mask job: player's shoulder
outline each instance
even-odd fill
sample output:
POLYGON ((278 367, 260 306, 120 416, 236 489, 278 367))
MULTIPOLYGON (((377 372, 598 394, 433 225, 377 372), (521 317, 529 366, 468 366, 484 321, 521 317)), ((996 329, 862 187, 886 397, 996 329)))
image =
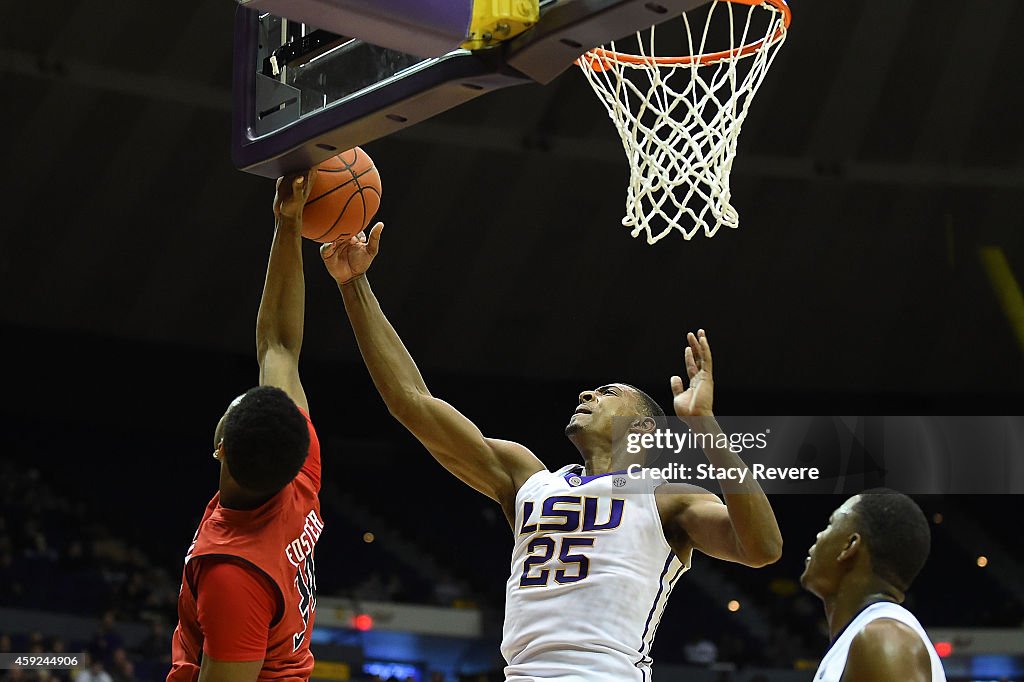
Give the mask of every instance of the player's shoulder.
POLYGON ((514 441, 488 437, 484 439, 496 458, 500 466, 511 478, 514 490, 520 488, 530 477, 541 471, 548 471, 546 467, 534 453, 526 446, 514 441))
POLYGON ((863 672, 868 676, 849 676, 851 680, 872 679, 870 676, 886 675, 910 681, 917 679, 917 675, 928 675, 925 679, 930 679, 930 659, 927 646, 918 632, 908 624, 893 618, 881 617, 868 622, 852 639, 849 651, 847 667, 849 673, 863 672))
POLYGON ((681 513, 696 505, 708 503, 719 505, 723 505, 721 498, 707 490, 698 486, 686 483, 664 483, 654 488, 658 508, 663 516, 681 513))
POLYGON ((859 642, 863 645, 879 645, 889 642, 895 642, 905 646, 913 644, 919 645, 924 649, 924 644, 920 635, 913 627, 898 619, 883 616, 872 620, 865 624, 853 639, 854 645, 859 642))

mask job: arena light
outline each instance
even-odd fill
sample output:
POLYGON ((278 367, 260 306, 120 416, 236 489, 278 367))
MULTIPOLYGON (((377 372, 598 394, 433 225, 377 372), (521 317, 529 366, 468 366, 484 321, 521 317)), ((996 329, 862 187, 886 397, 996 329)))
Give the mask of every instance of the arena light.
POLYGON ((983 568, 988 565, 988 558, 982 555, 977 558, 977 566, 983 568))
POLYGON ((728 602, 727 607, 730 612, 737 612, 740 608, 740 603, 736 600, 732 600, 728 602))
POLYGON ((373 618, 368 614, 362 613, 355 616, 353 620, 353 625, 355 629, 363 632, 368 631, 373 628, 373 618))
POLYGON ((935 642, 934 645, 936 652, 940 658, 945 658, 951 655, 953 648, 951 642, 941 641, 939 642, 935 642))

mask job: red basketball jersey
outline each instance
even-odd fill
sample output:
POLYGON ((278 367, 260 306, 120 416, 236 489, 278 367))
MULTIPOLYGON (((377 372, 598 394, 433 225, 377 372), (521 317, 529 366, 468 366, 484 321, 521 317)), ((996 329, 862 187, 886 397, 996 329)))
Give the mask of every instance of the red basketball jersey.
POLYGON ((314 428, 306 415, 309 424, 310 444, 306 462, 295 479, 262 506, 253 510, 233 510, 220 506, 218 492, 208 504, 186 557, 178 603, 179 622, 172 639, 172 667, 166 682, 195 682, 199 676, 204 639, 197 618, 197 594, 194 579, 197 560, 222 558, 245 564, 267 578, 276 587, 278 608, 270 628, 265 659, 258 680, 263 681, 307 681, 313 668, 313 658, 309 647, 315 616, 314 546, 323 529, 318 496, 320 485, 320 448, 314 428))

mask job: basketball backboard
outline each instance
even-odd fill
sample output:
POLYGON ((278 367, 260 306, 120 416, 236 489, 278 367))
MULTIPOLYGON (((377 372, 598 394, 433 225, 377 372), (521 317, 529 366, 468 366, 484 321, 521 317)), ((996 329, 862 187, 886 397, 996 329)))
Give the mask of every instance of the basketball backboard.
MULTIPOLYGON (((237 168, 268 177, 307 168, 341 151, 383 137, 494 90, 530 82, 546 83, 571 66, 584 50, 647 27, 709 2, 704 0, 540 0, 540 21, 521 35, 490 48, 470 51, 458 47, 440 56, 421 57, 338 32, 336 23, 328 29, 239 6, 235 23, 234 89, 232 154, 237 168)), ((363 0, 320 0, 342 6, 363 0)), ((378 0, 382 9, 398 1, 378 0)))

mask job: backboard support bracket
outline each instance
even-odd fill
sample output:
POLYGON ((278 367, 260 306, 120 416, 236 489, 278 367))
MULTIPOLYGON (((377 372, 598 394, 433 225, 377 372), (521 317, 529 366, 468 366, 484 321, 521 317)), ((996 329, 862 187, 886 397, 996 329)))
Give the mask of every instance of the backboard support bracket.
POLYGON ((710 0, 602 0, 559 0, 542 6, 542 19, 534 28, 511 40, 507 45, 506 64, 539 83, 547 84, 571 66, 575 60, 587 50, 668 20, 702 5, 708 4, 710 0))

